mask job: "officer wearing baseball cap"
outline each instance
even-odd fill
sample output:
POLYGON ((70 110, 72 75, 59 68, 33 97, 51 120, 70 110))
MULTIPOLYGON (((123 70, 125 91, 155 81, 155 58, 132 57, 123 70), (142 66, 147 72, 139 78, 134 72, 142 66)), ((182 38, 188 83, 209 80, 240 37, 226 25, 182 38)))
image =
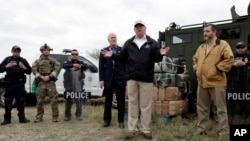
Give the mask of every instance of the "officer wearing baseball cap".
POLYGON ((14 97, 17 102, 17 106, 19 121, 19 123, 26 123, 30 122, 29 120, 25 118, 24 107, 25 109, 25 97, 26 93, 24 85, 26 82, 26 75, 24 74, 30 74, 31 72, 31 68, 25 58, 21 57, 20 58, 21 48, 16 45, 11 48, 12 56, 6 57, 0 65, 0 73, 5 72, 6 72, 5 80, 5 92, 6 92, 4 96, 5 105, 5 109, 4 120, 1 124, 1 125, 5 125, 11 123, 11 117, 12 103, 14 99, 14 97))
POLYGON ((12 47, 12 51, 17 51, 21 52, 21 48, 19 46, 15 45, 12 47))
POLYGON ((242 41, 241 41, 237 43, 235 47, 238 49, 240 48, 244 48, 247 47, 246 43, 242 41))
MULTIPOLYGON (((248 88, 250 87, 249 76, 250 78, 250 70, 248 69, 250 65, 250 55, 247 51, 247 45, 244 41, 240 41, 235 45, 236 51, 234 55, 234 63, 232 69, 228 72, 227 77, 228 89, 228 93, 232 93, 231 94, 235 93, 243 95, 250 92, 248 88)), ((249 104, 250 104, 248 100, 237 99, 237 97, 234 98, 236 99, 230 99, 228 94, 228 98, 227 98, 229 118, 231 118, 235 116, 235 115, 242 116, 250 116, 249 107, 250 109, 249 104), (242 110, 237 110, 237 109, 241 109, 242 110)), ((236 124, 237 124, 238 121, 228 120, 230 121, 236 124)))

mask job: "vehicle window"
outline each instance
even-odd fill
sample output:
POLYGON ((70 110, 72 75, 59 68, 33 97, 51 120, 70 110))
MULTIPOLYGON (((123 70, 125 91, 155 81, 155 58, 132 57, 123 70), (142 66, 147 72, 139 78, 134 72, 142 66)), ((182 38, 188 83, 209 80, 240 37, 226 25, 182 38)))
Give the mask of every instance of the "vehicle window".
POLYGON ((171 37, 172 43, 172 44, 176 44, 189 43, 192 41, 192 34, 180 34, 178 35, 174 35, 171 37))
POLYGON ((53 54, 51 54, 49 55, 55 59, 60 62, 61 68, 63 64, 63 63, 68 60, 69 55, 53 54))
POLYGON ((219 34, 217 36, 221 39, 231 39, 240 38, 240 28, 238 27, 236 28, 230 28, 222 29, 218 30, 217 34, 219 34))
POLYGON ((81 56, 79 56, 79 60, 84 62, 85 63, 90 66, 94 66, 94 64, 93 64, 85 58, 81 56))

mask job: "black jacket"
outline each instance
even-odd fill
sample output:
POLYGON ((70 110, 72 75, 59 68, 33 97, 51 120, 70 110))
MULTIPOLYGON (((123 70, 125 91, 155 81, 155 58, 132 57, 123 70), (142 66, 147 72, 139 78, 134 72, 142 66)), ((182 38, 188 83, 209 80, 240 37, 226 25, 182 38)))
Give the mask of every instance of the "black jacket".
POLYGON ((29 64, 26 59, 22 58, 23 57, 18 57, 16 58, 12 56, 8 56, 10 57, 6 57, 0 65, 0 72, 5 72, 6 70, 6 77, 5 77, 7 81, 10 80, 10 81, 17 80, 23 80, 24 84, 26 82, 26 78, 25 74, 30 74, 31 72, 31 68, 29 64), (9 63, 14 63, 17 64, 13 67, 9 68, 4 67, 9 63), (20 63, 21 61, 23 64, 27 69, 23 70, 25 69, 20 68, 18 64, 20 63))
POLYGON ((86 70, 88 67, 88 65, 83 63, 83 61, 79 61, 79 60, 75 62, 71 61, 66 61, 64 62, 62 67, 65 69, 64 78, 64 85, 65 91, 75 91, 76 87, 81 87, 80 89, 82 90, 83 88, 85 75, 84 70, 86 70), (73 68, 73 65, 74 63, 79 64, 83 65, 82 66, 80 70, 77 71, 80 71, 80 74, 78 78, 74 78, 73 75, 72 71, 75 71, 71 69, 73 68), (74 81, 75 82, 73 85, 73 80, 73 79, 77 79, 77 81, 74 81))
POLYGON ((147 40, 147 42, 141 46, 140 50, 137 46, 133 41, 135 37, 134 35, 132 38, 128 39, 125 43, 123 47, 123 49, 119 55, 112 55, 112 57, 111 58, 116 60, 125 62, 126 64, 126 70, 128 79, 139 80, 139 81, 148 82, 153 82, 154 66, 155 62, 159 62, 162 61, 162 57, 163 57, 160 53, 160 48, 159 48, 157 43, 155 40, 148 36, 146 36, 147 40))
MULTIPOLYGON (((103 57, 102 53, 101 55, 100 53, 99 64, 99 79, 100 81, 104 81, 105 88, 110 88, 112 84, 112 80, 114 79, 115 80, 117 85, 126 85, 127 78, 126 77, 125 67, 125 63, 123 63, 115 61, 113 65, 113 60, 110 58, 103 57)), ((116 54, 120 54, 122 47, 117 46, 116 49, 116 54)), ((110 49, 110 47, 105 47, 107 48, 103 48, 106 50, 110 49)))
POLYGON ((235 60, 236 58, 241 59, 244 63, 245 61, 246 65, 241 67, 235 67, 233 66, 229 72, 227 74, 227 82, 228 88, 227 86, 228 92, 235 93, 245 93, 250 92, 250 54, 246 53, 244 54, 235 54, 234 56, 235 60))

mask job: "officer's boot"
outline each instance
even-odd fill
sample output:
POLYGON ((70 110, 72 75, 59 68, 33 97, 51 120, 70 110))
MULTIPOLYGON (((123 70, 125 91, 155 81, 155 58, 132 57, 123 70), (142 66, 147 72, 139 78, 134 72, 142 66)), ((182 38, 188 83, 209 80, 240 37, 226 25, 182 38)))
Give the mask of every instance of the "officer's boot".
POLYGON ((5 125, 11 123, 11 116, 12 104, 12 100, 9 98, 5 98, 5 109, 4 120, 1 124, 1 125, 5 125))
POLYGON ((64 119, 65 121, 69 121, 71 118, 71 109, 72 103, 72 99, 68 98, 66 98, 65 105, 65 118, 64 119))
POLYGON ((27 123, 31 121, 27 119, 25 117, 24 107, 25 109, 25 99, 23 98, 19 98, 21 99, 17 99, 17 106, 19 121, 19 123, 27 123))

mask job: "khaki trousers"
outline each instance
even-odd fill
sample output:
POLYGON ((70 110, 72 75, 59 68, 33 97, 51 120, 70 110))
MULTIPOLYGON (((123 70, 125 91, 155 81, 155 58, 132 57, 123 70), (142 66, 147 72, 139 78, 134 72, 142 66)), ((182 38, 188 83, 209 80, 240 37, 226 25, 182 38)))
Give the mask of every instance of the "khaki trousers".
POLYGON ((128 98, 128 128, 129 132, 133 132, 138 130, 136 126, 137 124, 138 118, 140 117, 141 124, 141 128, 140 130, 145 133, 150 131, 151 116, 151 112, 152 108, 151 109, 152 104, 153 90, 153 83, 148 83, 134 80, 130 80, 127 82, 128 98))
POLYGON ((213 104, 215 105, 217 110, 216 112, 218 120, 218 128, 219 132, 229 132, 229 127, 227 110, 226 99, 226 87, 221 87, 207 88, 203 88, 199 86, 198 85, 197 94, 197 103, 198 123, 197 125, 199 133, 207 130, 207 123, 209 120, 209 116, 211 103, 215 103, 213 104))

